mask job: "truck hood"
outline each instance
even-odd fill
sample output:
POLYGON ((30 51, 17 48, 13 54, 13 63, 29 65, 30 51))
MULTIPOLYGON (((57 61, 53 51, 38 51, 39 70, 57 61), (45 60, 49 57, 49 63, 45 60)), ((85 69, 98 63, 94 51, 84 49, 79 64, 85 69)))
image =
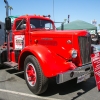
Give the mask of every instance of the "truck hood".
POLYGON ((59 30, 45 30, 47 31, 40 30, 42 31, 38 30, 40 31, 31 31, 31 35, 32 34, 39 36, 37 35, 41 36, 39 35, 46 36, 48 35, 53 37, 58 36, 56 37, 62 36, 60 37, 65 36, 63 37, 68 36, 76 35, 79 36, 87 36, 88 34, 89 33, 85 30, 66 30, 68 31, 65 30, 61 31, 63 30, 57 31, 59 30))
MULTIPOLYGON (((75 49, 77 51, 78 55, 77 59, 80 59, 79 56, 80 58, 80 54, 79 41, 79 37, 82 37, 83 41, 85 36, 87 37, 87 35, 89 35, 87 31, 85 30, 71 30, 65 31, 51 30, 53 31, 49 30, 51 31, 31 31, 31 38, 32 40, 30 41, 34 41, 32 43, 33 45, 35 40, 39 42, 36 43, 44 46, 47 47, 50 51, 55 53, 61 57, 67 60, 68 60, 72 57, 71 54, 72 49, 75 49)), ((79 63, 80 63, 79 60, 77 60, 78 62, 79 63)))

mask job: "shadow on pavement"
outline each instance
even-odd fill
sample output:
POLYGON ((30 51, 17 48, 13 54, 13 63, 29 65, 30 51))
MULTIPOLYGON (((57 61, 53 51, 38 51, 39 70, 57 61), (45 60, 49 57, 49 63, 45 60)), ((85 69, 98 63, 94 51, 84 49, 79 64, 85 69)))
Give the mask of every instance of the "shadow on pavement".
POLYGON ((76 80, 72 80, 62 84, 55 84, 57 83, 51 80, 49 84, 49 86, 46 92, 41 95, 42 96, 50 96, 56 94, 63 95, 67 95, 74 92, 78 91, 77 96, 72 99, 73 100, 77 98, 87 92, 96 87, 96 85, 94 77, 91 77, 90 79, 84 82, 78 84, 77 85, 76 80), (77 90, 80 90, 81 89, 85 92, 82 92, 82 93, 77 90))
MULTIPOLYGON (((91 77, 91 78, 84 82, 77 84, 75 79, 64 83, 62 84, 56 84, 56 83, 55 79, 51 79, 49 80, 49 84, 48 88, 46 92, 40 95, 40 96, 45 97, 51 96, 56 94, 63 95, 67 95, 71 93, 75 92, 78 94, 71 100, 74 100, 87 92, 96 87, 96 85, 94 77, 91 77), (79 92, 79 90, 83 90, 83 92, 79 92)), ((24 79, 24 73, 22 72, 20 72, 14 69, 7 69, 6 71, 11 74, 14 74, 22 79, 24 79)))
POLYGON ((19 71, 15 69, 7 69, 6 71, 11 74, 14 74, 19 77, 23 79, 24 79, 24 72, 23 71, 19 71))
POLYGON ((14 74, 22 79, 26 79, 24 77, 24 72, 21 72, 19 73, 14 74))
POLYGON ((0 64, 0 70, 11 68, 11 67, 3 65, 0 64))

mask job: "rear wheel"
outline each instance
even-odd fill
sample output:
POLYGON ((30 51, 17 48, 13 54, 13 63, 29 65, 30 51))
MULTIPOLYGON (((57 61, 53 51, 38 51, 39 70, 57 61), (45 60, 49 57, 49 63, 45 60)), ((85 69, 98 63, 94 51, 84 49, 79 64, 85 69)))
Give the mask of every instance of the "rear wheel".
POLYGON ((40 94, 46 91, 46 90, 48 86, 48 79, 43 75, 40 65, 38 61, 33 55, 31 55, 27 56, 27 58, 25 59, 24 66, 24 74, 26 82, 30 90, 35 94, 40 94))

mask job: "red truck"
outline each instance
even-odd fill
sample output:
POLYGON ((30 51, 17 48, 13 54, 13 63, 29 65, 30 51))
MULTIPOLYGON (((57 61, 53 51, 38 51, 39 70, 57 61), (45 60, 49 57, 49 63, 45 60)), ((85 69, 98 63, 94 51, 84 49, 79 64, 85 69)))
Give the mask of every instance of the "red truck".
POLYGON ((77 77, 77 83, 81 82, 91 77, 92 72, 92 67, 90 55, 91 55, 91 37, 89 33, 85 30, 79 30, 57 31, 55 27, 54 23, 50 18, 38 15, 24 15, 17 18, 16 18, 13 24, 12 31, 12 42, 9 42, 9 33, 11 29, 11 21, 9 17, 8 16, 5 20, 5 28, 7 31, 8 37, 7 46, 2 45, 0 48, 0 60, 1 64, 2 64, 24 71, 24 74, 26 82, 30 90, 35 94, 40 94, 46 91, 46 90, 48 86, 48 82, 49 78, 54 78, 55 76, 57 84, 60 84, 73 79, 77 77))

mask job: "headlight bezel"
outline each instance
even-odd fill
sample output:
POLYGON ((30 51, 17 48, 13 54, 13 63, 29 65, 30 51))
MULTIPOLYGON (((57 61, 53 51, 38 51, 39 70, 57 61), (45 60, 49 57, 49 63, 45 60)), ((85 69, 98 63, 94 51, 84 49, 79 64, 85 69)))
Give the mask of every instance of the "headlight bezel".
POLYGON ((73 49, 71 51, 71 56, 72 58, 76 58, 77 56, 77 50, 73 49))

